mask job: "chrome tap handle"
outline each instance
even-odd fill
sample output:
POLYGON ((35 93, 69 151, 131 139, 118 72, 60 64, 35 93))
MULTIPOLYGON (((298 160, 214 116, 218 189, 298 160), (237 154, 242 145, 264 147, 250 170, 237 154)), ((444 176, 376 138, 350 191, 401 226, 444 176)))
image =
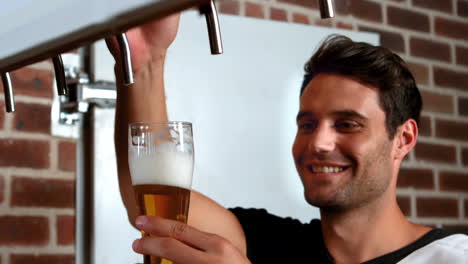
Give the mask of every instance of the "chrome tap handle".
POLYGON ((11 80, 10 75, 7 71, 7 73, 2 73, 1 76, 4 90, 5 100, 6 111, 9 112, 14 112, 15 110, 15 106, 14 95, 11 80))
POLYGON ((209 4, 202 5, 200 8, 200 13, 204 14, 206 17, 210 42, 211 53, 214 55, 223 53, 223 48, 221 36, 219 23, 217 10, 215 5, 214 0, 211 0, 209 4))
POLYGON ((66 95, 68 92, 67 84, 66 81, 65 70, 62 59, 61 55, 58 55, 52 58, 56 79, 56 83, 57 87, 58 95, 66 95))
POLYGON ((319 4, 321 16, 321 18, 331 18, 335 16, 334 11, 333 4, 332 0, 319 0, 319 4))
POLYGON ((123 33, 116 36, 117 40, 120 50, 121 61, 122 61, 124 84, 126 85, 130 85, 134 83, 134 79, 132 65, 130 47, 125 33, 123 33))

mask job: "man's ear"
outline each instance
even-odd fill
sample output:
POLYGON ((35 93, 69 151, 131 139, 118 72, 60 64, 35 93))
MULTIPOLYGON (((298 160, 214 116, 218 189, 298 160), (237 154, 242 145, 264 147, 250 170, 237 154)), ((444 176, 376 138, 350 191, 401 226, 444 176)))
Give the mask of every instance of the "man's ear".
POLYGON ((417 141, 418 135, 418 127, 416 121, 412 119, 409 119, 403 124, 399 127, 395 136, 395 159, 403 160, 406 155, 413 149, 417 141))

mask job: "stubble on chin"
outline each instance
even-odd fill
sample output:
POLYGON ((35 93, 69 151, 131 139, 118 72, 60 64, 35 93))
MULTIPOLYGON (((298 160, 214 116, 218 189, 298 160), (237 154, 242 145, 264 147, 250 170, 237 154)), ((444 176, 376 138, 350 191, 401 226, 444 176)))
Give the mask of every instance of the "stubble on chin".
POLYGON ((363 159, 359 169, 354 165, 351 169, 351 177, 348 182, 342 184, 342 186, 337 186, 337 189, 328 191, 328 193, 320 193, 319 189, 315 194, 313 189, 330 188, 333 186, 321 186, 311 187, 309 190, 305 189, 305 198, 308 203, 319 208, 323 212, 337 213, 363 207, 368 205, 382 197, 389 188, 391 181, 392 171, 390 154, 391 143, 387 141, 376 145, 375 149, 367 154, 363 159))

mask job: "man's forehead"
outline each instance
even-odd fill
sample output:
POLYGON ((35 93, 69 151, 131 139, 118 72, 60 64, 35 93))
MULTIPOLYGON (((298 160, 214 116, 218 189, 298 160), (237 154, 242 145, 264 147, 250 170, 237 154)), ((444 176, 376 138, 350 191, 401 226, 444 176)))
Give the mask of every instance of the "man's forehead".
POLYGON ((323 74, 319 74, 308 84, 300 98, 300 112, 326 113, 347 112, 353 111, 367 117, 368 113, 374 111, 383 111, 380 106, 377 88, 363 84, 349 77, 339 75, 323 74))

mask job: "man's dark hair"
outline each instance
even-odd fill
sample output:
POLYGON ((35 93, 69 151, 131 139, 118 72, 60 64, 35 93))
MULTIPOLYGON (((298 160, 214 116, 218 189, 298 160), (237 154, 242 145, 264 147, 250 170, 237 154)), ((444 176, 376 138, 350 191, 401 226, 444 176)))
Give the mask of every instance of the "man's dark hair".
POLYGON ((402 124, 409 119, 413 119, 419 124, 420 113, 422 106, 422 100, 414 78, 402 59, 400 57, 384 47, 375 46, 362 42, 355 42, 347 37, 339 35, 330 35, 323 43, 304 67, 305 71, 304 80, 301 89, 301 95, 306 87, 313 78, 320 73, 326 73, 342 75, 349 77, 364 84, 376 87, 378 92, 380 104, 386 116, 386 127, 390 139, 394 138, 397 128, 402 124))

